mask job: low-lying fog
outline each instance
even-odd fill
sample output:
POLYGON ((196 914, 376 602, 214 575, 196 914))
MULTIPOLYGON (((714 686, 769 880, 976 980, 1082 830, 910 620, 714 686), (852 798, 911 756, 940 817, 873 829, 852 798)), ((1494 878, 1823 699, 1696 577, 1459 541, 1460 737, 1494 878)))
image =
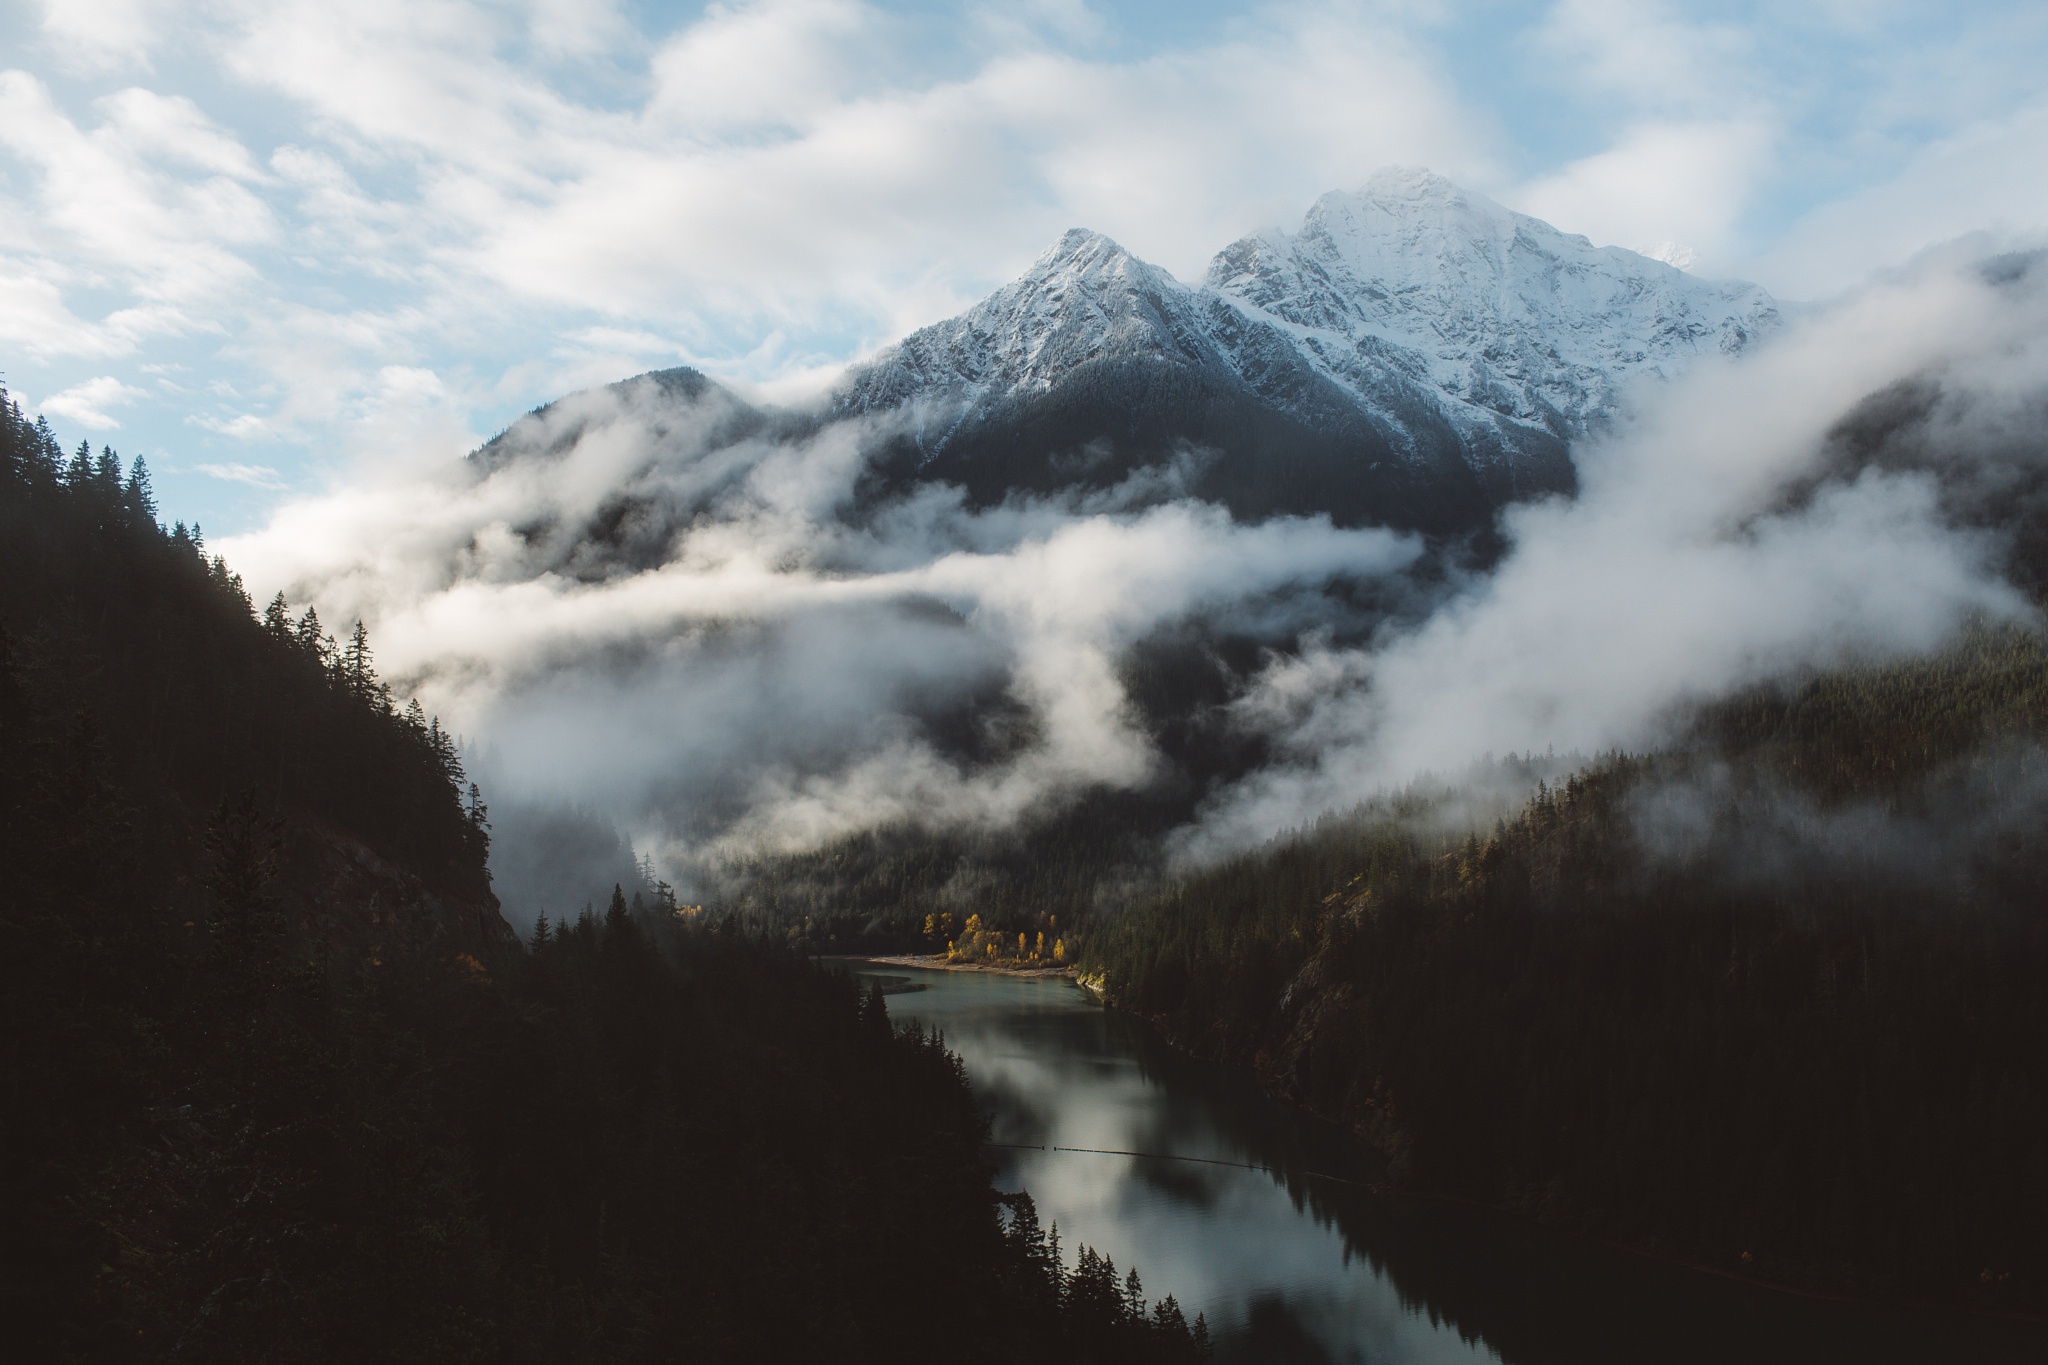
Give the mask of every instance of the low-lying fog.
POLYGON ((1211 791, 1174 846, 1186 858, 1244 846, 1426 771, 1457 772, 1485 753, 1651 746, 1688 703, 1802 668, 1937 649, 1971 617, 2032 618, 2028 598, 2007 580, 2007 541, 1980 515, 2004 478, 2039 454, 2048 382, 2048 264, 1953 250, 1807 315, 1746 360, 1703 363, 1680 380, 1634 393, 1632 411, 1577 452, 1581 494, 1507 512, 1507 553, 1490 573, 1399 583, 1429 555, 1414 537, 1303 518, 1246 524, 1139 479, 1118 494, 969 510, 956 491, 933 486, 851 515, 865 454, 885 432, 872 423, 744 422, 716 391, 692 403, 651 380, 574 396, 516 429, 491 461, 426 460, 412 478, 382 477, 284 507, 264 530, 220 545, 260 599, 279 589, 334 624, 366 619, 384 676, 464 734, 499 823, 498 875, 515 919, 578 893, 565 865, 607 884, 642 852, 673 880, 702 859, 746 848, 801 849, 878 824, 1005 826, 1096 784, 1133 788, 1158 779, 1165 759, 1128 697, 1119 664, 1139 641, 1192 618, 1220 623, 1267 646, 1214 721, 1263 737, 1265 764, 1211 791), (1911 382, 1915 429, 1939 459, 1861 459, 1836 429, 1872 395, 1911 382), (1378 583, 1407 610, 1361 618, 1358 586, 1378 583))

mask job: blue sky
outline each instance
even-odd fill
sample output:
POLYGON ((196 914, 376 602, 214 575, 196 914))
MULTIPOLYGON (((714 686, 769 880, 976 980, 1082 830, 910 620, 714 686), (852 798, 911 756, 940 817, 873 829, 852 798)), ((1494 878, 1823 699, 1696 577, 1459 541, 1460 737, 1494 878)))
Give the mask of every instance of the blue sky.
POLYGON ((151 459, 166 509, 219 533, 251 528, 281 501, 387 468, 447 461, 528 407, 580 386, 685 361, 774 397, 812 389, 843 362, 958 308, 1012 275, 1067 226, 1093 226, 1187 279, 1236 235, 1297 220, 1314 198, 1391 163, 1423 164, 1563 228, 1761 282, 1788 298, 1829 296, 1929 245, 1975 230, 2027 240, 2048 223, 2048 6, 1831 0, 1704 6, 1609 0, 1520 3, 860 3, 856 0, 671 5, 552 0, 486 5, 456 0, 215 0, 187 5, 131 0, 0 3, 0 373, 72 443, 84 436, 151 459))

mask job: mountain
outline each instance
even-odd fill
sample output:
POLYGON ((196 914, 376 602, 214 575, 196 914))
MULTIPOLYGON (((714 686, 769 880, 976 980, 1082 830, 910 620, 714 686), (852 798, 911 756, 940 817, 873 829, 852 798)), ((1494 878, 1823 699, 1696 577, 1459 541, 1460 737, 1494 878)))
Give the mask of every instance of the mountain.
POLYGON ((839 418, 879 419, 854 517, 930 483, 957 484, 978 507, 1018 494, 1081 497, 1128 507, 1186 495, 1223 503, 1241 518, 1323 513, 1342 525, 1382 524, 1455 536, 1485 529, 1500 505, 1575 487, 1569 445, 1613 418, 1632 381, 1673 375, 1699 357, 1740 353, 1781 325, 1777 304, 1756 285, 1709 282, 1619 247, 1598 247, 1420 170, 1387 170, 1356 192, 1324 195, 1296 233, 1266 230, 1225 247, 1200 286, 1186 285, 1097 232, 1070 230, 1019 278, 957 317, 919 330, 844 375, 819 411, 756 408, 692 369, 659 371, 537 409, 475 453, 481 471, 523 459, 562 460, 629 408, 655 437, 637 466, 610 470, 610 492, 567 520, 520 527, 536 566, 586 577, 661 563, 671 537, 745 477, 748 461, 712 457, 755 441, 800 439, 839 418))
POLYGON ((1323 512, 1344 523, 1378 522, 1437 531, 1470 530, 1503 502, 1573 488, 1568 446, 1613 416, 1630 381, 1673 374, 1701 355, 1740 353, 1780 325, 1777 304, 1756 285, 1713 283, 1618 247, 1599 248, 1419 169, 1383 171, 1358 192, 1324 195, 1295 234, 1273 230, 1245 237, 1217 254, 1201 287, 1186 286, 1097 233, 1071 230, 1018 279, 959 317, 922 329, 849 374, 832 397, 835 414, 908 413, 909 423, 881 463, 888 486, 939 479, 964 485, 975 502, 992 503, 1011 493, 1109 488, 1144 468, 1164 471, 1167 486, 1224 502, 1243 516, 1323 512))

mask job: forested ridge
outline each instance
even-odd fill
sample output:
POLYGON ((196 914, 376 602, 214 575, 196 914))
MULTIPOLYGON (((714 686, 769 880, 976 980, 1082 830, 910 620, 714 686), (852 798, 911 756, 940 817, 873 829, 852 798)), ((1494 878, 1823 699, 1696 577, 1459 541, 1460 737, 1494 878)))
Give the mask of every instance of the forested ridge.
POLYGON ((1980 626, 1935 659, 1845 669, 1754 691, 1705 710, 1684 742, 1654 755, 1613 755, 1537 796, 1490 831, 1468 833, 1442 819, 1446 793, 1419 791, 1383 800, 1166 887, 1091 937, 1086 961, 1118 1005, 1154 1017, 1180 1045, 1254 1067, 1267 1087, 1344 1123, 1385 1153, 1396 1184, 1490 1201, 1647 1250, 1804 1287, 2048 1312, 2048 857, 2041 841, 2048 810, 2048 643, 2027 628, 1980 626))
POLYGON ((62 454, 44 426, 27 422, 0 390, 0 485, 0 623, 14 635, 21 665, 57 708, 88 724, 121 764, 120 780, 182 837, 224 796, 257 783, 305 818, 344 829, 415 871, 433 895, 453 899, 479 925, 496 920, 485 867, 487 828, 467 790, 452 738, 414 706, 400 713, 376 675, 367 637, 358 624, 344 645, 323 629, 314 610, 293 618, 280 597, 257 620, 241 582, 218 556, 208 558, 198 528, 159 528, 146 465, 138 458, 125 473, 111 449, 62 454))
POLYGON ((516 940, 497 915, 487 870, 489 816, 444 730, 380 684, 360 626, 341 641, 279 600, 260 614, 195 528, 158 526, 146 469, 82 447, 70 456, 0 393, 0 1210, 0 1338, 18 1358, 58 1361, 1196 1360, 1202 1332, 1088 1251, 1070 1272, 1024 1196, 997 1197, 960 1065, 937 1038, 893 1029, 880 998, 727 920, 705 924, 659 893, 516 940))

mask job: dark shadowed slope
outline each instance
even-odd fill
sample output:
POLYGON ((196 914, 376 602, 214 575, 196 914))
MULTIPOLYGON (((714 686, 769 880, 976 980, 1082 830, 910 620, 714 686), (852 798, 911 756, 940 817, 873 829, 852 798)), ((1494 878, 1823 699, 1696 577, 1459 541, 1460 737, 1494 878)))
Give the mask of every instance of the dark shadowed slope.
POLYGON ((1025 1196, 997 1199, 959 1063, 933 1038, 894 1031, 881 1002, 783 948, 689 921, 670 900, 612 906, 519 945, 496 916, 485 865, 487 816, 437 724, 391 706, 359 628, 343 646, 278 604, 260 622, 226 565, 204 559, 196 531, 158 527, 144 470, 83 449, 69 460, 0 393, 0 1297, 0 1341, 20 1360, 289 1362, 1122 1361, 1193 1365, 1205 1343, 1168 1298, 1146 1311, 1092 1252, 1071 1276, 1053 1260, 1025 1196))

